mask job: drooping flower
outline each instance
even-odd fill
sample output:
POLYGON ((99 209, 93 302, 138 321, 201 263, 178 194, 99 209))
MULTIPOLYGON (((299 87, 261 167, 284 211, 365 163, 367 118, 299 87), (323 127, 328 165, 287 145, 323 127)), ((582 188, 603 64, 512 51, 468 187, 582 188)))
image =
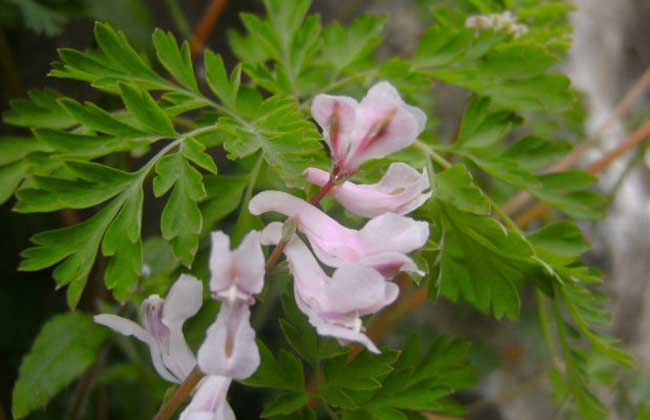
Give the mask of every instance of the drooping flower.
POLYGON ((198 363, 201 370, 208 374, 225 376, 240 380, 248 378, 255 372, 260 363, 260 355, 255 339, 255 332, 250 324, 250 309, 247 303, 223 301, 217 319, 208 329, 206 338, 200 348, 198 354, 198 363))
POLYGON ((365 260, 387 267, 399 266, 403 271, 413 271, 417 269, 414 263, 405 254, 424 246, 429 235, 429 227, 427 223, 392 213, 386 213, 372 219, 360 230, 349 229, 343 226, 316 207, 288 193, 277 191, 263 191, 249 201, 249 211, 256 215, 272 211, 282 213, 295 221, 297 228, 305 234, 318 258, 324 263, 333 267, 340 267, 347 262, 361 263, 365 260))
MULTIPOLYGON (((369 185, 357 184, 347 181, 340 185, 333 187, 329 193, 344 207, 351 212, 360 216, 370 218, 389 212, 401 215, 405 215, 416 209, 429 199, 431 193, 424 192, 429 189, 429 178, 425 168, 421 174, 405 163, 392 163, 384 176, 378 183, 369 185)), ((326 185, 330 177, 328 172, 316 168, 308 168, 305 172, 308 181, 313 184, 321 186, 326 185)))
MULTIPOLYGON (((345 263, 335 271, 332 277, 327 276, 303 241, 294 235, 287 244, 284 250, 294 281, 294 292, 297 304, 301 311, 307 315, 310 323, 314 326, 319 334, 336 338, 344 344, 351 341, 360 343, 373 352, 378 354, 379 350, 363 332, 361 316, 375 313, 395 300, 400 292, 397 285, 384 279, 384 276, 372 268, 358 264, 345 263)), ((277 243, 280 239, 281 227, 280 223, 272 223, 264 230, 263 239, 265 244, 277 243)))
POLYGON ((141 305, 142 326, 128 319, 110 314, 101 314, 94 317, 94 321, 127 336, 132 335, 144 342, 149 346, 154 367, 161 377, 171 382, 179 383, 183 381, 195 366, 196 360, 184 337, 182 328, 185 321, 197 313, 202 304, 202 283, 190 275, 182 274, 172 287, 165 300, 156 295, 149 296, 141 305))
POLYGON ((208 375, 202 379, 190 403, 180 415, 179 420, 235 420, 235 414, 225 398, 231 382, 231 378, 213 375, 208 375))
POLYGON ((237 250, 230 251, 230 239, 224 232, 212 232, 212 247, 210 259, 210 265, 211 275, 210 286, 213 298, 232 302, 239 300, 252 304, 254 300, 253 295, 259 293, 263 287, 265 271, 265 262, 263 253, 260 243, 259 232, 253 231, 246 235, 237 250))
POLYGON ((395 88, 389 82, 383 81, 372 86, 360 103, 351 97, 320 94, 315 97, 311 106, 312 115, 323 130, 323 135, 330 149, 331 155, 337 167, 344 173, 354 173, 364 161, 383 157, 410 145, 424 129, 426 122, 426 116, 423 111, 404 102, 395 88))

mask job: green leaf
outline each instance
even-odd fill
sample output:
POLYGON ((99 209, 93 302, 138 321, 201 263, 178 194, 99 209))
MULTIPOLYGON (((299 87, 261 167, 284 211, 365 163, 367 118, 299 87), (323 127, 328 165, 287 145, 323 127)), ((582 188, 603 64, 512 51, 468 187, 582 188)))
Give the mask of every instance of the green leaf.
POLYGON ((170 137, 176 136, 176 132, 170 120, 158 105, 156 101, 144 90, 125 84, 119 84, 121 95, 125 105, 130 112, 143 127, 151 132, 170 137))
POLYGON ((306 405, 310 398, 309 394, 303 393, 293 393, 289 394, 284 394, 279 396, 268 402, 264 405, 264 409, 260 416, 260 417, 265 418, 281 415, 288 415, 300 409, 306 405))
POLYGON ((116 299, 123 301, 127 299, 134 290, 142 271, 142 243, 140 238, 142 215, 142 206, 144 198, 142 185, 138 183, 130 188, 126 194, 123 206, 111 224, 106 231, 102 244, 102 253, 106 256, 112 256, 104 274, 104 280, 107 287, 112 290, 116 299))
POLYGON ((31 30, 39 34, 44 34, 50 37, 56 36, 60 34, 68 20, 67 16, 59 11, 33 0, 7 0, 11 3, 13 3, 19 7, 26 26, 31 30))
POLYGON ((154 79, 161 79, 143 59, 129 44, 123 33, 114 29, 109 24, 99 22, 95 24, 94 30, 95 38, 101 50, 109 60, 112 66, 123 71, 128 74, 148 77, 154 79))
POLYGON ((117 119, 108 112, 89 102, 83 105, 69 98, 64 98, 59 100, 59 104, 79 123, 84 125, 92 130, 122 137, 139 137, 143 135, 142 131, 117 119))
POLYGON ((507 230, 492 218, 463 212, 448 205, 441 205, 438 210, 438 227, 440 237, 435 239, 441 244, 439 260, 439 274, 437 285, 441 293, 455 302, 461 296, 485 314, 490 312, 499 319, 504 315, 511 319, 517 319, 520 308, 519 288, 525 279, 532 265, 533 251, 527 241, 515 232, 507 230))
POLYGON ((481 189, 474 184, 472 175, 467 170, 465 166, 458 164, 442 172, 435 175, 432 189, 434 198, 449 204, 461 210, 472 213, 482 215, 487 215, 490 211, 490 204, 481 189))
POLYGON ((248 178, 244 176, 220 176, 205 176, 204 183, 207 194, 206 198, 201 204, 201 212, 204 218, 203 229, 203 233, 209 232, 221 220, 233 212, 239 207, 243 194, 248 182, 248 178))
POLYGON ((126 186, 130 184, 137 175, 95 163, 79 161, 68 161, 65 166, 75 175, 76 179, 53 177, 35 176, 30 187, 18 191, 16 195, 19 200, 15 208, 18 212, 47 212, 67 208, 77 209, 90 207, 101 203, 120 193, 126 186))
POLYGON ((203 225, 202 215, 198 205, 199 201, 205 198, 207 194, 204 187, 201 174, 191 166, 184 156, 186 147, 183 143, 179 152, 162 157, 155 166, 157 175, 153 183, 154 194, 158 197, 162 196, 173 187, 171 194, 163 210, 161 221, 161 231, 164 238, 171 241, 176 256, 187 266, 191 265, 198 248, 198 241, 203 225))
POLYGON ((11 197, 27 175, 29 168, 25 161, 18 161, 0 168, 0 204, 2 204, 11 198, 11 197))
POLYGON ((186 40, 180 49, 172 33, 156 29, 153 35, 153 41, 158 59, 179 84, 187 88, 193 92, 199 94, 198 86, 194 74, 189 44, 186 40))
POLYGON ((65 129, 75 125, 76 120, 68 114, 58 101, 63 95, 57 91, 50 89, 43 90, 33 90, 29 92, 30 99, 15 99, 11 101, 11 110, 4 113, 3 120, 7 124, 24 127, 37 128, 65 129))
POLYGON ((522 121, 512 113, 508 111, 503 111, 491 112, 490 107, 491 102, 489 98, 480 97, 473 100, 467 108, 464 114, 458 137, 458 145, 464 148, 487 148, 495 146, 513 126, 518 124, 522 121))
POLYGON ((557 60, 557 58, 539 46, 528 44, 512 44, 497 49, 487 54, 480 65, 481 77, 487 77, 505 79, 528 79, 542 74, 552 66, 557 60))
POLYGON ((398 352, 391 350, 385 350, 380 354, 374 354, 367 351, 360 352, 358 356, 351 360, 347 354, 328 360, 323 364, 324 373, 327 380, 327 388, 341 388, 355 390, 372 390, 381 387, 381 379, 391 372, 391 366, 399 356, 398 352))
POLYGON ((54 271, 53 275, 58 287, 69 284, 68 291, 68 303, 70 307, 74 308, 78 302, 94 262, 101 239, 105 231, 119 210, 122 202, 118 199, 113 201, 93 216, 76 225, 47 231, 36 234, 30 239, 36 245, 22 252, 23 259, 19 269, 25 271, 35 271, 40 270, 63 261, 54 271))
POLYGON ((337 21, 324 28, 323 33, 323 43, 322 54, 326 62, 334 68, 336 74, 362 60, 368 57, 377 48, 381 41, 385 23, 385 19, 378 16, 367 15, 363 15, 351 22, 349 26, 343 28, 337 21))
POLYGON ((36 338, 30 351, 24 358, 19 369, 19 376, 13 391, 13 416, 18 419, 23 418, 33 411, 46 405, 49 400, 83 373, 95 360, 99 350, 107 335, 106 330, 98 327, 93 321, 90 315, 80 312, 70 312, 52 317, 43 327, 36 338))
POLYGON ((520 166, 531 170, 535 170, 547 167, 558 160, 566 154, 571 148, 570 143, 559 141, 552 141, 542 138, 534 136, 528 136, 518 141, 507 148, 501 156, 507 159, 517 161, 520 166))
POLYGON ((225 106, 231 109, 235 109, 237 101, 237 97, 241 67, 235 70, 229 79, 221 56, 215 54, 210 50, 206 49, 204 59, 206 68, 205 75, 208 85, 214 94, 223 102, 225 106))
POLYGON ((277 354, 277 359, 266 346, 259 339, 257 342, 260 352, 261 362, 259 367, 253 376, 243 381, 244 385, 256 387, 272 388, 300 393, 304 392, 305 381, 302 363, 294 356, 290 353, 284 350, 280 350, 277 354))
POLYGON ((48 150, 55 149, 56 156, 62 159, 76 159, 83 158, 89 160, 116 152, 134 148, 136 144, 143 144, 136 139, 132 142, 115 136, 91 135, 76 134, 70 132, 46 129, 35 129, 34 133, 36 137, 48 150))
POLYGON ((261 104, 252 125, 227 117, 220 118, 218 126, 224 131, 224 146, 230 159, 239 159, 252 155, 261 148, 266 162, 274 171, 278 172, 288 186, 299 186, 305 183, 302 173, 307 167, 314 166, 325 157, 319 141, 321 136, 312 123, 305 120, 297 109, 297 105, 294 99, 287 97, 271 97, 261 104))

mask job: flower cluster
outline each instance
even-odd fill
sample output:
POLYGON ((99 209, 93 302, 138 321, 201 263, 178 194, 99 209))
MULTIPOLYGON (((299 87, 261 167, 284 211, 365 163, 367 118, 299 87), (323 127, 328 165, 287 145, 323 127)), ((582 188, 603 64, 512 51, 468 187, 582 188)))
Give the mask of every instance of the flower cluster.
POLYGON ((393 86, 385 81, 372 87, 361 103, 344 96, 318 95, 313 100, 312 114, 322 129, 333 159, 332 169, 329 173, 317 168, 308 168, 304 174, 309 182, 321 186, 322 195, 329 194, 349 211, 370 219, 359 231, 343 226, 318 208, 316 200, 308 202, 282 191, 262 191, 249 201, 249 211, 256 216, 269 212, 282 213, 289 218, 284 226, 278 222, 271 223, 261 232, 251 231, 236 249, 231 251, 229 237, 221 231, 212 233, 210 295, 221 304, 218 316, 210 327, 196 357, 185 341, 182 330, 183 322, 198 312, 204 299, 202 282, 184 273, 171 288, 165 300, 153 294, 141 306, 142 326, 119 316, 105 314, 96 316, 95 321, 126 335, 132 335, 149 345, 154 366, 164 380, 181 383, 196 366, 205 374, 191 402, 181 414, 180 420, 210 419, 215 420, 235 419, 226 397, 231 381, 249 378, 260 365, 260 355, 250 323, 250 308, 264 284, 265 263, 262 245, 276 245, 285 254, 294 282, 294 294, 297 305, 320 335, 338 339, 343 344, 355 342, 378 354, 379 350, 364 332, 362 317, 377 312, 397 299, 400 288, 390 280, 401 271, 419 272, 417 266, 408 254, 424 246, 429 236, 429 224, 404 216, 420 206, 430 197, 428 176, 403 163, 393 163, 378 184, 360 185, 348 181, 364 161, 383 157, 411 144, 424 128, 426 118, 423 111, 405 104, 393 86), (331 276, 326 273, 320 263, 335 269, 331 276), (296 230, 302 234, 309 246, 296 234, 296 230))
POLYGON ((483 15, 476 15, 468 17, 464 25, 468 28, 474 28, 478 30, 489 29, 496 31, 502 31, 511 35, 516 39, 528 33, 529 29, 525 24, 518 23, 516 18, 509 10, 502 13, 495 13, 483 15))

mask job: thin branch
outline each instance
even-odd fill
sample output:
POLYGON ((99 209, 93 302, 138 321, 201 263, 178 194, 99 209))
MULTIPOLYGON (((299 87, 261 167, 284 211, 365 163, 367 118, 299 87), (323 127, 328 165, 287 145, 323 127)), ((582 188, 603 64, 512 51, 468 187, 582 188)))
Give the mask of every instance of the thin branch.
POLYGON ((220 16, 223 12, 228 4, 228 0, 211 0, 211 1, 204 10, 202 17, 195 30, 192 36, 190 43, 192 55, 195 57, 205 49, 205 43, 212 32, 220 16))
MULTIPOLYGON (((586 171, 593 175, 600 173, 611 165, 615 161, 628 151, 650 137, 650 122, 646 122, 630 134, 624 142, 597 161, 587 167, 586 171)), ((515 222, 518 226, 525 227, 535 220, 547 213, 551 209, 550 205, 544 202, 539 202, 515 219, 515 222)))
POLYGON ((106 345, 101 349, 100 353, 95 362, 83 375, 76 391, 68 419, 71 420, 76 420, 82 417, 83 411, 83 407, 87 398, 94 381, 105 362, 111 345, 106 345))
POLYGON ((199 382, 204 376, 197 366, 196 366, 170 398, 170 399, 163 404, 158 412, 152 420, 166 420, 171 418, 174 414, 179 406, 184 403, 184 402, 199 382))
MULTIPOLYGON (((559 162, 547 169, 547 172, 557 172, 565 170, 575 166, 589 149, 605 135, 609 132, 616 122, 622 119, 636 101, 647 89, 650 85, 650 65, 619 102, 611 116, 596 130, 598 131, 586 141, 581 144, 559 162)), ((534 197, 526 191, 522 191, 517 194, 507 203, 503 206, 503 210, 509 214, 514 214, 528 204, 534 197)))

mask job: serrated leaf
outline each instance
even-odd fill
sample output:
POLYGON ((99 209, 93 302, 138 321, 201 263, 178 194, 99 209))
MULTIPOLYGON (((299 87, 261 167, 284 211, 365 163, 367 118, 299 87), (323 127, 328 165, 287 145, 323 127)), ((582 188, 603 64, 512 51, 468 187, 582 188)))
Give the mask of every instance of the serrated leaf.
POLYGON ((346 27, 342 27, 339 23, 335 22, 324 28, 323 33, 323 43, 322 54, 325 60, 335 69, 335 73, 339 72, 358 61, 364 59, 374 51, 380 42, 385 23, 385 19, 377 16, 367 15, 363 15, 353 21, 346 27))
POLYGON ((204 218, 203 229, 204 233, 209 231, 221 220, 236 210, 239 206, 245 189, 248 182, 248 178, 243 176, 208 176, 205 177, 204 182, 207 194, 206 198, 201 204, 201 211, 204 218))
POLYGON ((151 132, 171 137, 177 134, 170 120, 147 91, 125 84, 119 84, 122 98, 126 107, 140 124, 151 132))
POLYGON ((489 214, 490 210, 490 204, 482 191, 474 184, 472 176, 463 165, 456 165, 448 169, 435 175, 432 191, 433 195, 436 199, 452 205, 461 210, 477 214, 484 215, 489 214))
POLYGON ((106 330, 96 326, 90 315, 80 312, 70 312, 51 318, 43 327, 36 338, 30 351, 24 358, 20 367, 18 379, 14 388, 12 409, 14 417, 18 419, 26 417, 29 413, 46 405, 48 401, 85 371, 95 361, 98 352, 107 335, 106 330))
POLYGON ((64 96, 60 93, 52 89, 44 89, 42 90, 30 90, 29 95, 30 99, 15 99, 11 101, 11 105, 12 109, 4 113, 3 120, 6 124, 14 125, 23 127, 38 128, 65 129, 75 125, 76 121, 65 110, 57 101, 64 96))
POLYGON ((231 109, 235 109, 237 97, 238 85, 233 84, 231 80, 228 76, 221 56, 215 54, 210 50, 206 50, 204 55, 205 67, 205 75, 208 85, 214 94, 223 102, 225 106, 231 109))
POLYGON ((211 156, 205 152, 206 146, 191 137, 185 137, 181 150, 184 157, 197 165, 213 174, 217 174, 217 168, 211 156))
POLYGON ((271 97, 262 103, 253 122, 256 128, 246 125, 227 117, 220 118, 219 126, 227 135, 224 139, 224 146, 230 158, 243 158, 251 155, 261 148, 267 163, 273 170, 277 171, 289 186, 304 185, 304 178, 300 175, 308 166, 315 166, 318 161, 324 157, 322 148, 319 142, 320 135, 312 123, 305 121, 296 107, 295 99, 284 97, 271 97))
POLYGON ((490 312, 497 318, 504 316, 517 320, 520 308, 520 300, 518 290, 531 267, 533 254, 531 246, 515 232, 507 230, 492 218, 463 212, 444 204, 438 210, 441 236, 438 240, 441 247, 439 259, 440 269, 437 284, 441 293, 455 302, 461 296, 484 313, 490 312))
POLYGON ((534 136, 529 136, 521 139, 507 148, 502 155, 504 158, 516 161, 523 167, 534 170, 546 167, 563 157, 571 148, 570 143, 559 141, 552 141, 542 138, 534 136))
POLYGON ((199 90, 194 74, 189 44, 186 40, 180 49, 172 33, 156 29, 153 35, 153 41, 157 56, 159 60, 165 68, 179 84, 198 94, 199 90))
POLYGON ((174 187, 164 208, 161 219, 161 231, 164 238, 171 241, 175 254, 186 266, 190 266, 198 248, 198 238, 202 228, 202 215, 197 202, 201 200, 206 196, 201 174, 188 163, 182 151, 168 155, 160 159, 156 165, 156 171, 157 175, 153 183, 154 193, 158 198, 174 187))
POLYGON ((36 234, 31 239, 35 246, 29 248, 22 252, 23 259, 19 269, 26 271, 37 271, 63 261, 54 271, 53 275, 58 287, 69 284, 68 291, 68 303, 73 309, 77 304, 95 260, 101 239, 106 229, 120 209, 121 201, 117 199, 112 201, 93 216, 76 225, 47 231, 36 234))
POLYGON ((144 198, 142 187, 140 184, 131 187, 121 209, 105 233, 102 243, 102 253, 111 258, 104 274, 104 282, 118 300, 123 301, 128 298, 135 288, 142 271, 142 244, 140 236, 142 216, 142 207, 144 198))
POLYGON ((69 98, 64 98, 59 100, 59 104, 80 124, 84 125, 92 130, 117 136, 126 137, 138 137, 143 135, 143 132, 115 118, 111 114, 92 103, 86 103, 83 105, 69 98))
POLYGON ((72 179, 53 177, 34 176, 31 187, 17 191, 16 195, 19 200, 15 208, 18 212, 45 212, 68 208, 78 209, 90 207, 101 203, 120 193, 137 175, 95 163, 78 161, 71 161, 66 164, 66 168, 70 170, 78 179, 72 179))
POLYGON ((280 350, 277 354, 277 359, 266 346, 259 339, 257 342, 260 352, 261 360, 260 366, 253 376, 243 381, 245 385, 257 387, 271 388, 290 391, 301 393, 304 389, 304 375, 302 363, 294 356, 284 350, 280 350))
POLYGON ((310 398, 309 394, 302 393, 283 394, 266 403, 260 417, 265 418, 281 415, 288 415, 300 409, 306 405, 310 398))
POLYGON ((95 38, 101 50, 115 67, 122 70, 128 74, 141 75, 154 79, 160 78, 130 45, 123 33, 114 29, 109 24, 99 22, 95 24, 94 30, 95 38))

